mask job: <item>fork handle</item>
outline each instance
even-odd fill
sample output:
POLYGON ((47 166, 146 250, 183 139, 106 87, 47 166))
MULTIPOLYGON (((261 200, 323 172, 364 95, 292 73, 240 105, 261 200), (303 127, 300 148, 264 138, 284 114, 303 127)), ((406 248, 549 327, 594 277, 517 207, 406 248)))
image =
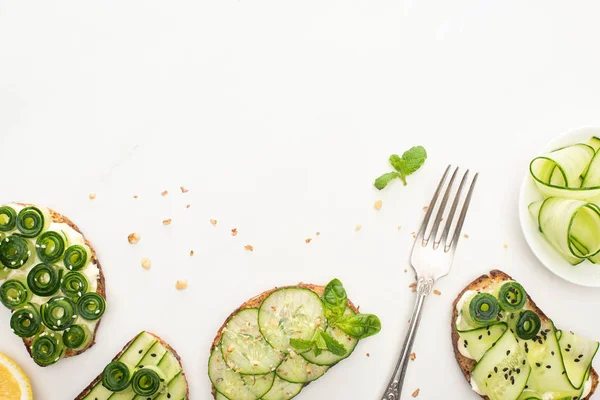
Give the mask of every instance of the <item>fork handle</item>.
POLYGON ((403 346, 401 354, 394 371, 393 375, 381 400, 399 400, 402 389, 408 363, 418 327, 420 322, 424 302, 432 291, 433 287, 433 279, 429 278, 419 277, 416 290, 417 297, 409 327, 403 346))

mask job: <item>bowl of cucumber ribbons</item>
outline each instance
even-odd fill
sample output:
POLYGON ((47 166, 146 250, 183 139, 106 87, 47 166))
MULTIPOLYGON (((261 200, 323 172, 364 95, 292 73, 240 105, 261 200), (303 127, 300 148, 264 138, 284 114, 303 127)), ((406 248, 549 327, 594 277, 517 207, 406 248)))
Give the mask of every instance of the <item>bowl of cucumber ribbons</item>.
POLYGON ((600 288, 600 127, 589 127, 572 131, 553 140, 530 161, 529 168, 521 186, 519 202, 519 213, 521 225, 525 238, 536 257, 551 271, 558 276, 574 284, 600 288))

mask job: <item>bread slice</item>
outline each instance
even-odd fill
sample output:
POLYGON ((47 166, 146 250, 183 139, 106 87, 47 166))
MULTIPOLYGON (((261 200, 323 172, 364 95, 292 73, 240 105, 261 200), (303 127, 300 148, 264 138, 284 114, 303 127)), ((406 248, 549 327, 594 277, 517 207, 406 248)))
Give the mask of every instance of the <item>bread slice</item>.
MULTIPOLYGON (((181 367, 182 372, 180 373, 185 377, 187 391, 186 398, 189 398, 189 385, 182 365, 180 356, 178 354, 170 345, 157 335, 150 332, 145 332, 155 337, 167 350, 173 354, 178 361, 181 367)), ((74 400, 81 400, 100 382, 102 378, 102 374, 99 374, 74 400)), ((123 348, 111 361, 116 361, 129 347, 137 337, 137 335, 129 341, 123 348)))
MULTIPOLYGON (((106 299, 105 284, 105 279, 103 271, 94 248, 81 231, 70 219, 53 210, 48 208, 52 222, 59 223, 64 223, 71 227, 72 229, 81 234, 86 244, 89 248, 91 253, 91 258, 90 262, 94 264, 98 268, 99 272, 97 280, 97 287, 96 292, 106 299)), ((64 358, 72 357, 80 354, 92 347, 95 343, 95 338, 102 319, 101 317, 97 322, 93 333, 92 334, 92 339, 86 347, 78 350, 66 349, 64 358)), ((30 356, 31 356, 31 347, 33 342, 33 338, 24 338, 23 342, 30 356)), ((31 204, 15 203, 24 207, 29 206, 35 206, 31 204)))
MULTIPOLYGON (((299 283, 298 285, 292 286, 276 287, 260 294, 247 301, 244 303, 229 315, 217 333, 210 349, 210 354, 221 341, 223 331, 230 319, 240 311, 250 308, 258 308, 269 295, 275 291, 281 289, 298 287, 311 290, 321 297, 325 291, 325 286, 310 284, 299 283)), ((359 312, 358 308, 348 299, 348 305, 355 313, 359 312)), ((212 392, 213 396, 216 396, 216 390, 213 385, 212 392)))
MULTIPOLYGON (((467 381, 470 383, 470 377, 476 363, 475 361, 463 356, 458 349, 458 345, 459 335, 456 329, 456 320, 458 316, 458 312, 455 307, 464 293, 470 290, 479 290, 483 291, 495 284, 502 282, 513 280, 509 275, 499 270, 492 270, 486 275, 482 275, 465 287, 457 296, 452 305, 451 334, 455 357, 467 381)), ((542 321, 550 320, 527 294, 527 307, 538 314, 542 321)), ((599 381, 597 372, 592 368, 590 374, 592 381, 592 387, 589 395, 582 400, 590 399, 597 387, 599 381)), ((481 398, 488 399, 486 395, 481 398)))

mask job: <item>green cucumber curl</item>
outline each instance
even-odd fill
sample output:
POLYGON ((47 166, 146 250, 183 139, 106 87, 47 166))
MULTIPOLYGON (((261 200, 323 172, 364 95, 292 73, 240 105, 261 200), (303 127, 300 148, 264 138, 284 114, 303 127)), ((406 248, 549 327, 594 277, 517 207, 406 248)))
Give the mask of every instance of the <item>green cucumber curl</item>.
POLYGON ((496 322, 500 307, 497 299, 489 293, 479 293, 472 298, 469 305, 469 315, 472 321, 477 324, 482 325, 490 324, 492 322, 496 322))
POLYGON ((0 244, 0 263, 10 269, 18 269, 25 265, 30 258, 32 251, 27 240, 17 234, 13 234, 4 238, 0 244))
POLYGON ((36 306, 31 303, 29 303, 21 308, 14 310, 11 316, 10 323, 10 327, 14 334, 22 338, 29 338, 38 334, 43 328, 40 314, 36 306))
POLYGON ((106 305, 105 300, 102 296, 95 292, 90 292, 85 294, 81 297, 77 303, 77 310, 79 315, 84 319, 90 321, 94 321, 100 318, 104 314, 106 305))
POLYGON ((77 350, 84 348, 90 341, 92 337, 89 330, 86 326, 82 325, 72 325, 71 327, 67 328, 63 334, 63 343, 67 348, 77 350))
POLYGON ((521 312, 518 319, 515 330, 518 337, 524 340, 529 340, 535 338, 538 334, 541 328, 541 321, 539 316, 534 312, 530 310, 526 310, 521 312))
POLYGON ((103 371, 101 381, 103 386, 107 389, 113 392, 118 392, 122 391, 128 387, 132 379, 133 373, 133 369, 128 365, 119 361, 113 361, 107 365, 103 371))
POLYGON ((73 325, 75 319, 77 318, 76 307, 75 303, 69 298, 61 296, 57 296, 52 298, 46 303, 41 306, 41 314, 43 323, 50 329, 56 331, 62 331, 73 325))
POLYGON ((166 385, 166 379, 163 371, 155 366, 145 366, 135 372, 132 378, 131 383, 134 392, 141 396, 151 396, 165 389, 166 385))
POLYGON ((12 207, 8 206, 2 206, 0 209, 0 231, 5 232, 11 231, 15 228, 16 224, 17 217, 17 213, 12 207))
POLYGON ((58 270, 52 265, 41 263, 31 269, 27 276, 27 283, 31 291, 35 294, 41 297, 48 297, 54 295, 60 287, 63 271, 62 269, 58 270))
POLYGON ((43 366, 48 366, 55 363, 63 356, 64 348, 60 334, 53 332, 51 333, 43 332, 34 339, 31 350, 32 357, 37 364, 43 366))
POLYGON ((86 277, 82 274, 78 272, 69 272, 63 277, 62 282, 60 287, 65 296, 72 298, 76 300, 83 296, 88 290, 88 282, 86 277))
POLYGON ((46 231, 39 236, 35 245, 37 254, 42 262, 51 263, 55 262, 61 259, 65 249, 65 237, 56 231, 46 231))
POLYGON ((90 252, 87 246, 77 244, 68 247, 64 254, 63 261, 66 268, 72 271, 78 271, 84 268, 87 264, 90 257, 90 252))
POLYGON ((39 235, 44 229, 44 228, 49 222, 43 212, 38 208, 33 206, 29 206, 24 208, 18 213, 16 221, 16 228, 20 231, 22 236, 29 238, 33 238, 39 235))
POLYGON ((524 307, 527 300, 527 295, 522 285, 514 281, 510 281, 503 284, 500 289, 498 293, 498 300, 501 308, 509 312, 515 312, 520 310, 524 307))
POLYGON ((32 296, 31 291, 27 287, 21 280, 17 279, 11 279, 3 283, 0 287, 0 302, 7 308, 12 310, 20 307, 26 304, 30 300, 32 296))

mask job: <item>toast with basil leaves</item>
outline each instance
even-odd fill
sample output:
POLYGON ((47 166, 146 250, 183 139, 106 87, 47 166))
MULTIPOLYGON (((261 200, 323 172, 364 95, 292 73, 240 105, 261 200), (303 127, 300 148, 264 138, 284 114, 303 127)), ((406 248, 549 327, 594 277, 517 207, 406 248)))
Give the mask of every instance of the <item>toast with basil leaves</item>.
POLYGON ((218 332, 212 344, 208 367, 213 389, 212 393, 216 400, 288 400, 298 395, 305 386, 323 376, 328 369, 351 355, 360 340, 378 333, 382 325, 375 315, 361 314, 349 299, 341 282, 335 278, 326 286, 302 284, 271 289, 245 302, 228 317, 218 332))
POLYGON ((451 324, 452 342, 456 359, 465 377, 475 392, 485 399, 497 400, 558 399, 589 399, 597 389, 598 375, 591 365, 598 348, 598 342, 586 339, 568 330, 559 330, 534 302, 522 286, 502 271, 492 270, 486 275, 480 276, 461 291, 453 303, 453 315, 451 324))
POLYGON ((19 203, 13 203, 0 207, 0 302, 12 312, 10 323, 11 330, 22 339, 29 354, 37 364, 43 367, 53 364, 61 359, 81 354, 94 345, 97 331, 106 305, 105 278, 94 248, 81 231, 70 219, 48 208, 19 203))

